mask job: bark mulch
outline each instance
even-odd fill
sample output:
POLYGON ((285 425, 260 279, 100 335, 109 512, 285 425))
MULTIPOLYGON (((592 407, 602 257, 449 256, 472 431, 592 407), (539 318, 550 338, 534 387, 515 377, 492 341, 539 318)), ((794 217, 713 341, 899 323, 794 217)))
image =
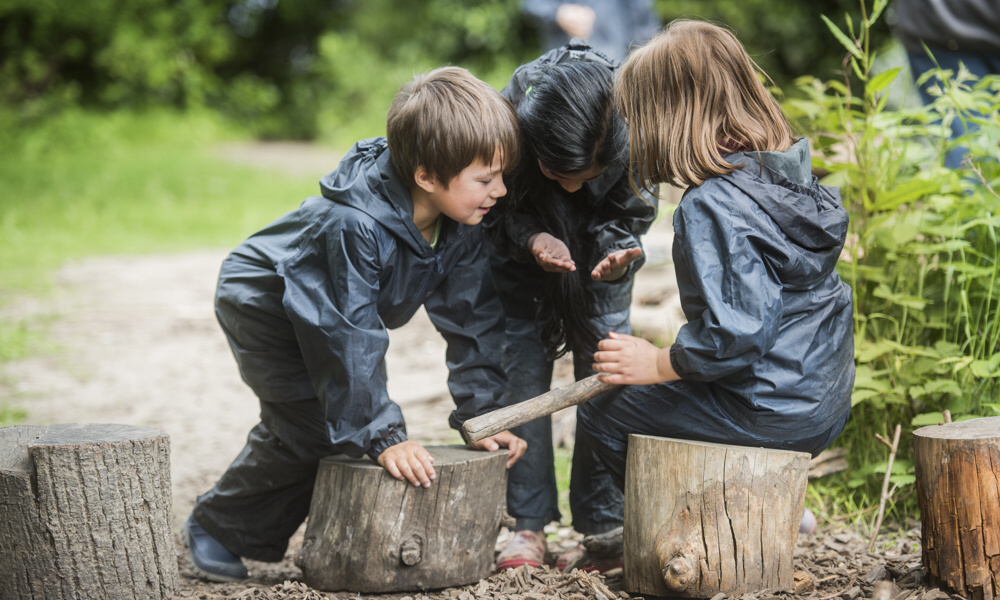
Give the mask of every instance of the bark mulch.
MULTIPOLYGON (((927 585, 921 561, 919 524, 908 529, 881 533, 873 551, 868 551, 868 541, 850 531, 821 531, 798 542, 794 564, 796 587, 793 591, 767 590, 731 597, 720 594, 712 600, 964 600, 961 596, 927 585)), ((281 563, 274 565, 254 564, 255 576, 245 584, 211 584, 194 580, 184 552, 181 557, 182 586, 176 597, 204 600, 621 600, 642 598, 623 591, 621 571, 593 574, 577 571, 562 573, 550 567, 532 568, 522 567, 493 575, 469 586, 422 592, 366 595, 348 592, 331 593, 313 590, 300 580, 301 574, 292 566, 281 563)))

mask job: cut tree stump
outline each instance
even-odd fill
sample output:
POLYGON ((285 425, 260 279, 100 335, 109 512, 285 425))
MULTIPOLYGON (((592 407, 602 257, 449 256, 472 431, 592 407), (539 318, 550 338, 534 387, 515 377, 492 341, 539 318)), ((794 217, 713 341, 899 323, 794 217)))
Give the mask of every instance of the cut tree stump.
POLYGON ((110 424, 64 424, 45 426, 17 426, 0 428, 0 598, 65 600, 70 599, 113 598, 172 599, 178 584, 177 560, 172 533, 172 507, 169 462, 169 439, 166 433, 146 427, 110 424))
POLYGON ((794 586, 793 554, 804 506, 810 455, 805 453, 687 441, 632 434, 629 438, 625 485, 624 558, 624 587, 630 592, 653 595, 710 598, 717 594, 736 595, 764 590, 792 590, 794 586))
POLYGON ((507 451, 475 451, 463 446, 429 446, 437 476, 428 489, 395 479, 374 461, 340 456, 324 458, 320 463, 303 544, 297 563, 302 568, 304 582, 319 590, 371 593, 442 588, 473 583, 491 574, 494 549, 505 507, 507 451))
POLYGON ((992 600, 1000 596, 1000 417, 990 417, 921 428, 914 431, 913 448, 917 490, 922 526, 922 559, 932 584, 946 587, 972 600, 992 600))

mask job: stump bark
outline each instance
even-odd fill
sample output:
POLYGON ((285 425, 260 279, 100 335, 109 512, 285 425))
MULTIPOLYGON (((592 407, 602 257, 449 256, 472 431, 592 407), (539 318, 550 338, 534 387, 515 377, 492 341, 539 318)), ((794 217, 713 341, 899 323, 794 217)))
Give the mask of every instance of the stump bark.
POLYGON ((19 426, 0 428, 0 598, 37 599, 141 598, 146 599, 172 598, 178 583, 177 561, 172 534, 172 507, 169 464, 169 437, 163 432, 144 427, 108 424, 19 426))
POLYGON ((810 456, 804 453, 677 440, 632 434, 629 438, 625 486, 624 558, 624 587, 631 592, 661 596, 708 598, 720 593, 736 595, 768 589, 792 590, 794 586, 793 552, 803 511, 810 456))
POLYGON ((435 589, 477 582, 491 573, 494 549, 505 507, 507 451, 477 452, 462 446, 429 446, 437 477, 428 489, 394 479, 385 469, 368 459, 355 459, 339 456, 321 460, 302 549, 298 561, 305 582, 312 588, 330 591, 347 590, 366 593, 435 589))
POLYGON ((932 584, 944 586, 972 600, 991 600, 1000 596, 1000 417, 990 417, 921 428, 914 431, 913 446, 917 489, 922 525, 922 559, 932 584))

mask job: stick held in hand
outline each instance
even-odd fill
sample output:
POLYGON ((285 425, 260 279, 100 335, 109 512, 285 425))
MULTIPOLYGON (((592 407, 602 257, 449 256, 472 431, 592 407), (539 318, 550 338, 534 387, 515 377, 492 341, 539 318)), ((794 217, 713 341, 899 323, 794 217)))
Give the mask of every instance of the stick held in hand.
POLYGON ((621 386, 599 381, 597 374, 538 396, 479 416, 468 420, 462 425, 467 442, 471 443, 553 413, 561 409, 587 402, 595 397, 621 386))

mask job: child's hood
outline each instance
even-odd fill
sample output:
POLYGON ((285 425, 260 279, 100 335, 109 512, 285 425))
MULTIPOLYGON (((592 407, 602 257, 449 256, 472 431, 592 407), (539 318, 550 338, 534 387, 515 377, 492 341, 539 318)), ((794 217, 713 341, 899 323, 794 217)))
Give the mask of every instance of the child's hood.
POLYGON ((726 157, 729 162, 743 167, 723 178, 744 192, 771 218, 790 241, 789 249, 797 255, 784 262, 783 280, 788 283, 815 281, 816 277, 834 270, 841 253, 848 229, 849 219, 837 189, 822 185, 811 173, 811 164, 807 140, 802 138, 785 152, 749 152, 733 154, 726 157))
POLYGON ((335 202, 350 206, 370 216, 419 255, 431 249, 423 239, 413 220, 413 205, 409 190, 398 178, 390 158, 385 138, 380 137, 358 141, 348 152, 336 168, 320 180, 321 195, 335 202))

